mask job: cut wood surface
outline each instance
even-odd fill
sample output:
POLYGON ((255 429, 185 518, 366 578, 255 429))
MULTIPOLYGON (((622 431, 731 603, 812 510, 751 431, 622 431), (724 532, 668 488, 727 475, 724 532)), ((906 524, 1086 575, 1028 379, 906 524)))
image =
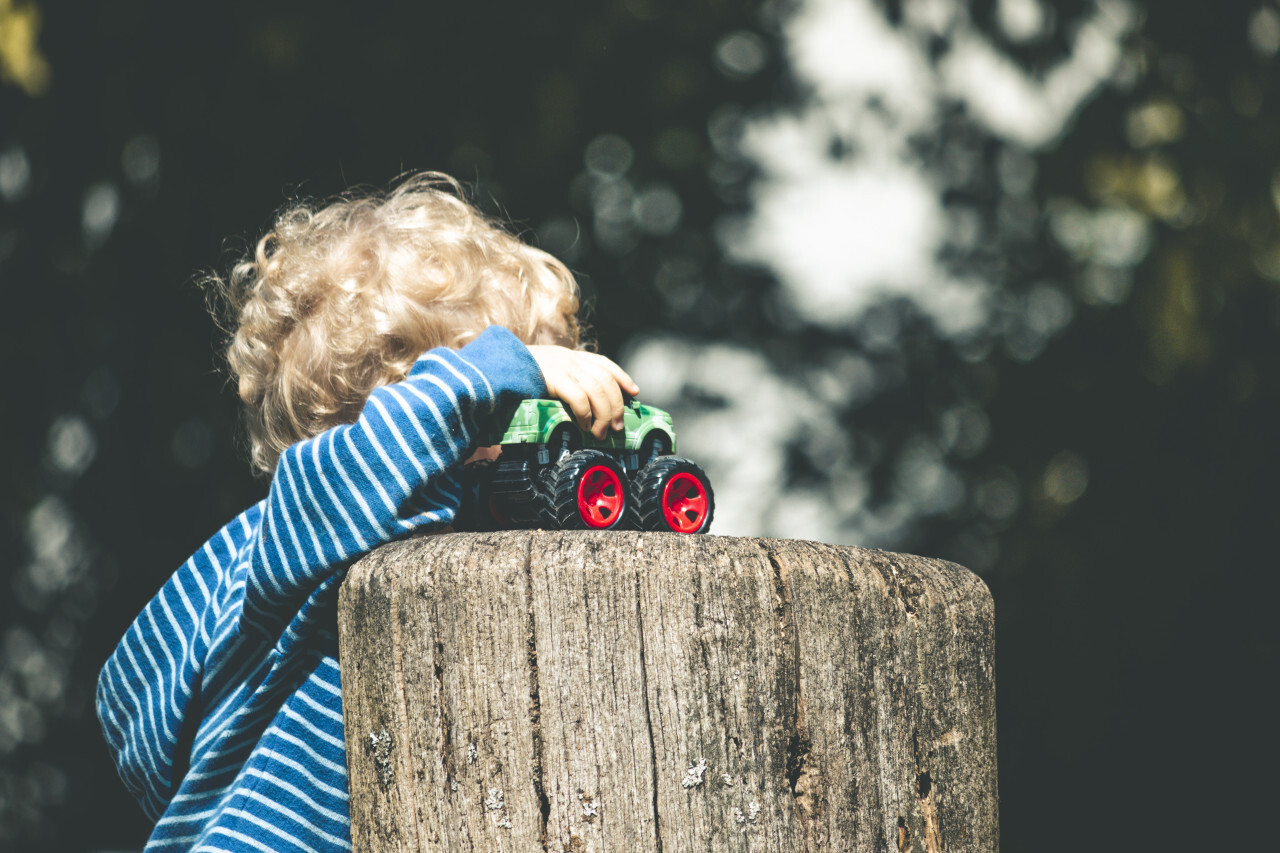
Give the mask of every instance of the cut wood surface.
POLYGON ((804 542, 644 533, 510 531, 417 538, 385 546, 354 565, 342 590, 339 619, 353 842, 357 851, 666 851, 996 851, 998 847, 992 603, 984 583, 960 566, 919 557, 804 542))

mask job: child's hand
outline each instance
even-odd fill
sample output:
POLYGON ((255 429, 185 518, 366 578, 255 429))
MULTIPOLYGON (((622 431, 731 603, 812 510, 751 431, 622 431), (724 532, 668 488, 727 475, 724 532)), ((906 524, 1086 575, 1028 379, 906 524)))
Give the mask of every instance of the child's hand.
POLYGON ((623 428, 623 393, 635 396, 640 390, 631 377, 610 359, 597 354, 550 345, 533 345, 528 348, 540 368, 546 383, 549 396, 560 400, 568 406, 582 429, 589 429, 597 439, 604 439, 611 426, 615 431, 623 428))

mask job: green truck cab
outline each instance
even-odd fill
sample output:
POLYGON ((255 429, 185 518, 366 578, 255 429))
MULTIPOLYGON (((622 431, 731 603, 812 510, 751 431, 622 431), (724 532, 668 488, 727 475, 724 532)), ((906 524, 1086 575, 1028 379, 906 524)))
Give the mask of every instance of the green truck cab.
POLYGON ((527 399, 499 414, 479 438, 478 446, 501 446, 501 456, 494 462, 475 462, 464 467, 464 495, 454 528, 477 530, 537 527, 556 529, 636 529, 700 534, 708 530, 714 513, 714 495, 704 470, 691 460, 676 455, 676 431, 668 412, 627 399, 624 406, 624 427, 599 439, 579 427, 559 400, 527 399))
POLYGON ((620 431, 610 431, 604 439, 598 439, 588 431, 578 429, 566 407, 559 400, 525 399, 510 414, 506 427, 500 434, 491 429, 479 442, 480 446, 500 445, 505 448, 512 445, 555 445, 558 431, 570 437, 579 447, 612 452, 641 451, 645 446, 660 445, 666 454, 676 451, 676 438, 672 418, 666 411, 630 400, 624 406, 624 428, 620 431))

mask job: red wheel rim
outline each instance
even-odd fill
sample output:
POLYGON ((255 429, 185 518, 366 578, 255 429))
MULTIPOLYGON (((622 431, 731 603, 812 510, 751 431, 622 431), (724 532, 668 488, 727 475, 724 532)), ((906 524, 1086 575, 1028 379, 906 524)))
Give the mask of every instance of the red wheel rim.
POLYGON ((578 493, 578 507, 580 515, 587 525, 594 528, 604 528, 615 524, 620 516, 624 507, 624 496, 621 480, 613 470, 603 465, 597 465, 588 469, 579 480, 578 493))
POLYGON ((683 533, 695 533, 701 529, 707 516, 708 506, 706 490, 698 479, 692 473, 680 472, 671 478, 663 489, 662 500, 663 515, 668 525, 673 531, 683 533))

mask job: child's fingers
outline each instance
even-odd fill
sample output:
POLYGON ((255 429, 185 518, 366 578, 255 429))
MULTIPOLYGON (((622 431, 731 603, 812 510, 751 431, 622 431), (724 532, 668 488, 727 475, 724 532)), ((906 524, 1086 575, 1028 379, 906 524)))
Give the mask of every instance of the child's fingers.
POLYGON ((602 439, 607 435, 610 428, 621 420, 623 409, 622 395, 618 384, 611 373, 598 364, 594 364, 577 378, 589 397, 594 422, 590 430, 597 439, 602 439))
POLYGON ((580 429, 591 431, 597 439, 605 439, 610 429, 623 429, 623 393, 637 394, 639 389, 629 375, 608 358, 595 354, 552 346, 531 346, 530 351, 538 362, 547 385, 548 395, 559 399, 567 405, 580 429))
POLYGON ((593 394, 593 409, 596 419, 592 432, 599 438, 604 438, 610 429, 617 431, 623 430, 625 423, 623 415, 624 407, 623 393, 633 395, 638 394, 639 388, 629 375, 610 359, 596 354, 584 353, 584 367, 589 367, 595 381, 599 386, 599 394, 593 394), (603 410, 596 405, 601 402, 604 406, 603 410))
POLYGON ((592 425, 592 411, 590 398, 580 384, 570 379, 549 388, 549 393, 555 398, 560 400, 568 407, 575 422, 581 429, 586 430, 592 425))
POLYGON ((608 424, 612 417, 611 408, 607 390, 600 377, 600 371, 590 364, 580 359, 565 377, 560 389, 565 392, 557 395, 570 407, 580 428, 600 438, 607 432, 608 424))

